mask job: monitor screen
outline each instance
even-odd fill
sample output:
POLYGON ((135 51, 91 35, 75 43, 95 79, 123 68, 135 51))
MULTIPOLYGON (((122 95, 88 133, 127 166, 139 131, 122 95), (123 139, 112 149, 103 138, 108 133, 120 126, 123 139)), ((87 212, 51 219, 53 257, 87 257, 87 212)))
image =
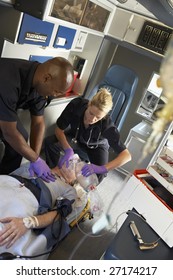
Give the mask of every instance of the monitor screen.
POLYGON ((165 103, 164 97, 163 99, 162 96, 162 88, 158 86, 157 81, 158 80, 160 76, 159 74, 154 72, 152 75, 152 76, 140 102, 136 111, 136 113, 140 115, 144 118, 149 120, 150 121, 154 121, 157 117, 155 113, 159 110, 162 109, 165 103))

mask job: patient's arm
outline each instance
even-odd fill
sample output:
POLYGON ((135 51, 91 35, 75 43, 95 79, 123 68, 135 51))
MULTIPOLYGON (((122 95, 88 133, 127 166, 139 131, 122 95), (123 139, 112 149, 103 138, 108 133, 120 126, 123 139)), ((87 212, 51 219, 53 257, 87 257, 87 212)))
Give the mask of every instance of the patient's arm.
MULTIPOLYGON (((6 245, 6 248, 8 248, 12 246, 15 242, 29 230, 24 224, 23 222, 23 218, 12 217, 8 217, 6 218, 0 219, 0 222, 4 224, 4 228, 0 231, 0 246, 6 245)), ((36 216, 39 226, 33 228, 43 228, 49 225, 53 222, 55 218, 58 218, 57 211, 53 211, 40 215, 36 216)))

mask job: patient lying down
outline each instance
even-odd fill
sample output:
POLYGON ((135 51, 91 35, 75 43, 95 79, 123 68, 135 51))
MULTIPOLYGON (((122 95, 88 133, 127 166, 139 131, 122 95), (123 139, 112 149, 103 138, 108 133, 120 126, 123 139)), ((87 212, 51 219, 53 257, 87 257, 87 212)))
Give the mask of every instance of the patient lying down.
MULTIPOLYGON (((18 178, 29 178, 28 164, 25 164, 10 175, 0 175, 0 247, 0 254, 4 252, 9 252, 17 255, 34 256, 48 251, 60 240, 70 232, 69 223, 75 219, 81 212, 84 208, 87 202, 87 195, 83 188, 78 185, 76 188, 70 185, 76 180, 74 172, 70 174, 71 176, 65 176, 70 173, 65 169, 59 170, 57 166, 52 172, 55 174, 56 178, 55 182, 46 183, 40 179, 32 180, 34 192, 33 190, 27 187, 27 179, 24 183, 18 178), (59 213, 62 213, 63 218, 61 220, 59 213), (62 203, 64 207, 59 209, 62 203), (38 191, 35 194, 35 189, 38 191)), ((39 258, 42 259, 49 257, 46 255, 39 258)))

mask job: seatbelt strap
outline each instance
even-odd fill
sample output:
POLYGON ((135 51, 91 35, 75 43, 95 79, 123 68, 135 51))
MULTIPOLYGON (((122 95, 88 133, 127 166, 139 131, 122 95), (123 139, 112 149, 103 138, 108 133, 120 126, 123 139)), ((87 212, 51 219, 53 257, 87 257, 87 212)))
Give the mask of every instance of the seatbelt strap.
POLYGON ((30 179, 24 178, 20 176, 16 175, 9 175, 13 177, 23 184, 25 184, 23 185, 31 191, 38 201, 40 203, 41 190, 37 185, 36 179, 30 179))

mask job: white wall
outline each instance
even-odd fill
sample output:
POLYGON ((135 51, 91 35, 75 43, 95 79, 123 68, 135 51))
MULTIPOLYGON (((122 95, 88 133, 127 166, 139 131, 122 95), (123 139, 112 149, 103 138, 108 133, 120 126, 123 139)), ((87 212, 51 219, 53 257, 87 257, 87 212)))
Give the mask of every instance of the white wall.
MULTIPOLYGON (((69 102, 70 102, 71 98, 61 99, 63 98, 52 101, 52 102, 45 110, 44 116, 45 118, 46 129, 45 136, 51 135, 54 134, 54 131, 57 118, 59 117, 62 112, 69 102)), ((29 134, 30 130, 30 114, 28 110, 24 111, 22 110, 18 110, 18 115, 25 128, 28 132, 29 134)))
POLYGON ((25 59, 29 59, 30 54, 31 55, 48 56, 60 56, 64 57, 68 59, 69 55, 69 50, 56 49, 54 48, 44 47, 28 44, 20 44, 16 43, 14 44, 8 41, 4 41, 4 44, 1 56, 4 57, 21 58, 25 59))
POLYGON ((86 64, 84 68, 84 71, 82 71, 82 75, 81 75, 80 79, 77 80, 74 87, 74 91, 75 91, 82 95, 84 92, 86 86, 92 69, 97 55, 102 42, 103 38, 102 36, 98 36, 94 34, 88 34, 87 40, 86 41, 85 46, 82 52, 77 52, 71 51, 69 56, 69 60, 72 62, 75 55, 77 55, 85 59, 86 59, 86 64))

